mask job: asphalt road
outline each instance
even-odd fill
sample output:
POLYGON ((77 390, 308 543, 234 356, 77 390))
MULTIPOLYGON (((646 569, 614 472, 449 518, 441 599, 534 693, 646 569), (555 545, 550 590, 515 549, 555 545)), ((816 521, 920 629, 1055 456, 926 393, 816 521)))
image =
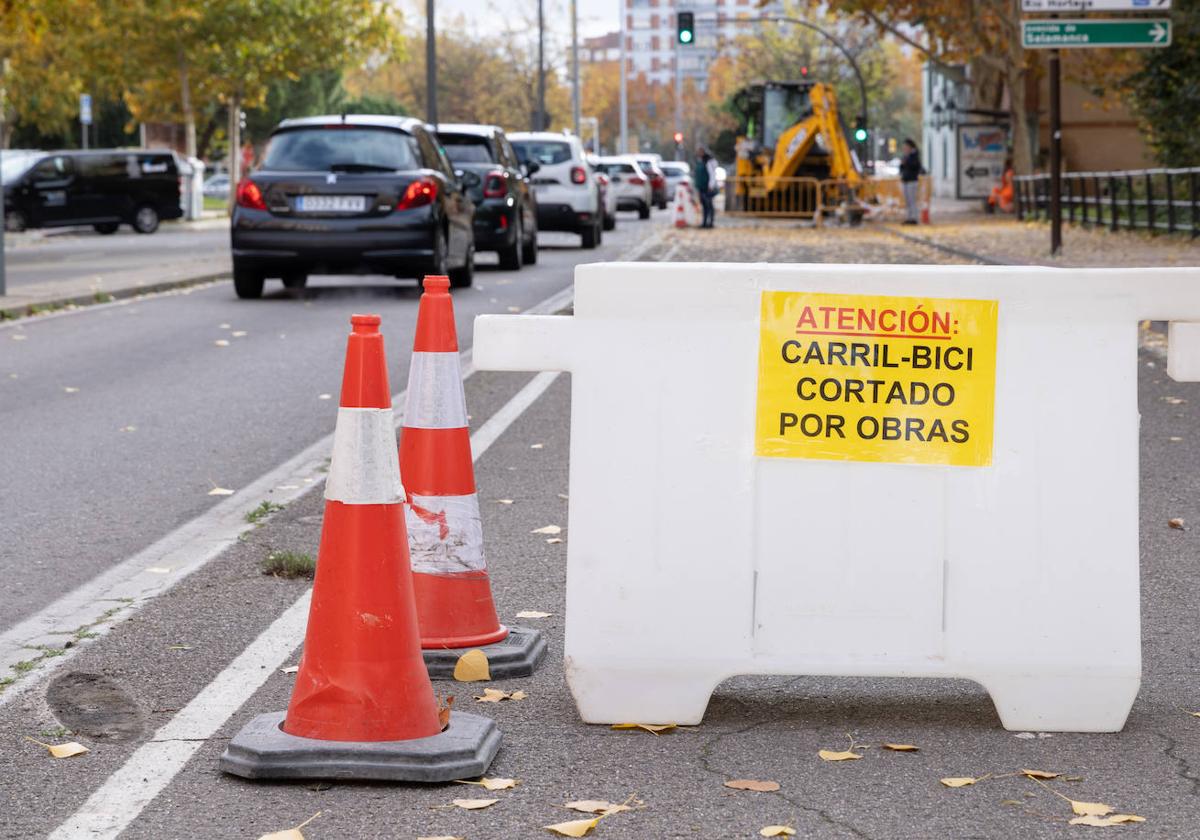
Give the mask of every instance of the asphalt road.
MULTIPOLYGON (((1196 689, 1200 613, 1194 607, 1198 532, 1167 527, 1170 517, 1200 523, 1200 385, 1172 383, 1160 355, 1145 350, 1139 355, 1141 428, 1141 527, 1144 682, 1126 729, 1120 734, 1012 733, 1002 729, 986 692, 968 681, 741 676, 718 687, 702 724, 658 735, 581 724, 564 682, 562 659, 566 541, 554 545, 532 531, 548 524, 566 525, 570 380, 563 375, 486 451, 476 466, 494 595, 503 621, 526 609, 553 613, 538 624, 550 641, 547 659, 534 677, 489 684, 499 689, 528 691, 528 699, 490 706, 471 702, 480 687, 435 682, 435 692, 457 695, 456 708, 494 716, 506 740, 488 775, 520 779, 516 789, 491 793, 475 787, 331 783, 252 783, 219 774, 216 761, 227 741, 252 716, 286 707, 294 677, 271 668, 251 677, 261 687, 212 734, 197 736, 195 754, 120 836, 125 840, 258 837, 321 815, 303 830, 308 840, 448 836, 495 840, 550 836, 541 826, 584 816, 562 808, 571 799, 639 800, 645 807, 604 818, 590 836, 602 838, 753 838, 767 824, 790 825, 800 837, 923 840, 927 838, 1060 838, 1104 830, 1068 825, 1069 799, 1107 803, 1147 822, 1107 829, 1146 838, 1193 838, 1200 769, 1200 701, 1196 689), (729 790, 722 783, 739 778, 777 781, 775 794, 729 790), (822 763, 817 749, 844 750, 850 736, 864 759, 822 763), (457 798, 498 798, 491 808, 466 812, 450 805, 457 798), (1021 767, 1063 773, 1044 787, 1020 775, 1021 767), (973 786, 951 791, 938 778, 991 775, 973 786), (915 743, 917 753, 884 752, 882 742, 915 743)), ((302 595, 308 584, 261 575, 257 563, 272 550, 315 553, 321 525, 322 496, 314 491, 274 515, 224 554, 78 653, 58 674, 51 690, 36 682, 0 710, 0 838, 44 837, 72 813, 302 595), (71 674, 102 675, 118 687, 81 714, 61 709, 71 674), (78 740, 92 749, 86 756, 56 762, 25 736, 47 741, 78 740)), ((217 389, 205 351, 234 354, 254 382, 242 385, 237 400, 263 393, 250 410, 231 405, 230 386, 213 398, 218 409, 193 422, 200 399, 168 414, 190 455, 184 476, 159 484, 159 452, 132 453, 116 465, 124 472, 132 460, 150 466, 140 478, 203 508, 207 463, 226 469, 210 478, 231 487, 251 473, 225 451, 249 457, 238 436, 249 434, 269 448, 282 428, 299 427, 316 440, 332 426, 333 405, 311 406, 317 391, 337 392, 346 315, 364 299, 384 314, 395 391, 407 365, 397 354, 405 332, 387 327, 414 300, 371 287, 300 302, 281 297, 248 307, 226 299, 222 318, 249 334, 217 349, 211 337, 228 333, 201 307, 195 335, 182 323, 188 354, 205 359, 190 390, 217 389), (229 311, 258 312, 288 311, 324 349, 303 357, 311 383, 292 383, 279 353, 251 349, 251 338, 274 336, 262 322, 231 318, 229 311), (240 429, 220 420, 224 413, 271 427, 272 433, 240 429), (326 329, 303 312, 315 308, 337 324, 326 329), (307 403, 290 413, 282 397, 307 403)), ((465 382, 474 431, 530 381, 528 374, 477 373, 465 382)), ((150 493, 113 503, 114 531, 138 508, 166 503, 150 493)), ((490 288, 485 275, 483 293, 497 298, 490 311, 507 311, 509 286, 490 288)), ((48 387, 38 394, 50 408, 94 389, 85 385, 62 399, 48 387)), ((112 440, 72 449, 80 469, 112 440)), ((905 257, 883 236, 873 245, 884 262, 905 257)), ((204 307, 211 290, 178 297, 184 306, 204 307)), ((485 308, 466 294, 455 298, 462 331, 466 306, 485 308)), ((6 400, 0 400, 0 432, 12 429, 6 400)), ((27 538, 16 557, 26 562, 40 538, 27 538)), ((126 321, 104 318, 112 341, 126 321)), ((70 473, 59 473, 60 491, 72 494, 70 473)), ((4 537, 5 573, 17 567, 4 537)), ((0 502, 6 524, 14 508, 8 494, 0 502)), ((138 491, 135 482, 112 489, 114 494, 138 491)), ((299 439, 277 450, 288 455, 302 445, 299 439)), ((575 261, 577 251, 543 257, 575 261)), ((48 423, 46 410, 25 419, 48 423)))
MULTIPOLYGON (((385 278, 313 278, 304 293, 293 295, 272 282, 263 301, 238 301, 229 282, 47 318, 23 320, 0 329, 0 448, 5 479, 0 485, 0 631, 212 506, 218 499, 206 494, 215 487, 237 489, 332 431, 349 315, 366 310, 382 314, 394 390, 399 391, 407 375, 419 291, 416 283, 385 278)), ((482 255, 475 286, 454 294, 461 344, 469 347, 474 316, 523 310, 569 285, 575 263, 617 258, 665 220, 663 213, 647 223, 625 213, 622 221, 595 252, 579 249, 577 236, 546 234, 538 265, 516 272, 499 271, 493 255, 482 255)), ((225 253, 216 248, 209 258, 219 262, 225 253)))
POLYGON ((114 235, 100 235, 87 228, 32 231, 20 234, 6 233, 4 237, 8 287, 11 293, 32 285, 85 277, 98 289, 104 289, 106 281, 137 276, 147 283, 230 270, 228 224, 223 220, 207 220, 196 224, 164 223, 153 235, 141 235, 124 226, 114 235))

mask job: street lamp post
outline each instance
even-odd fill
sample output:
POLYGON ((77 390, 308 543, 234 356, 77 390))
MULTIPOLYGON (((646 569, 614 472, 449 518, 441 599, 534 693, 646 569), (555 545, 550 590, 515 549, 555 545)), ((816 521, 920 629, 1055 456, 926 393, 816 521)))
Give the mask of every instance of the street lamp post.
POLYGON ((428 123, 436 125, 438 121, 436 83, 436 42, 435 19, 435 0, 426 0, 426 14, 427 18, 426 35, 426 79, 427 97, 426 118, 428 123))
POLYGON ((534 130, 541 131, 547 130, 545 106, 545 78, 544 55, 544 17, 543 0, 538 0, 538 75, 537 98, 537 115, 534 130))
POLYGON ((628 150, 628 115, 626 39, 627 35, 627 16, 625 0, 621 0, 620 5, 621 20, 619 29, 620 37, 619 57, 620 63, 619 118, 619 146, 616 154, 625 154, 628 150))
POLYGON ((572 101, 573 131, 577 138, 581 135, 581 91, 579 71, 577 12, 577 0, 571 0, 571 46, 572 68, 572 101))

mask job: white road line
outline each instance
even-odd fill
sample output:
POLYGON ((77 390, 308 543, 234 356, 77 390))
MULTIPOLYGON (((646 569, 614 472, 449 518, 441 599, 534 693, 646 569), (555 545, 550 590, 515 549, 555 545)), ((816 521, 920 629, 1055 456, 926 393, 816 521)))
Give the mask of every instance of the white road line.
MULTIPOLYGON (((68 840, 116 838, 177 775, 204 742, 216 732, 290 656, 303 638, 311 589, 306 592, 184 707, 100 786, 81 807, 49 836, 49 840, 68 840)), ((478 461, 497 439, 538 399, 560 374, 555 372, 538 374, 503 406, 471 438, 473 461, 478 461)))
MULTIPOLYGON (((264 498, 280 504, 292 503, 323 482, 333 437, 331 433, 194 519, 13 626, 0 632, 0 677, 10 674, 13 664, 38 657, 37 645, 60 648, 78 629, 85 628, 100 637, 153 598, 165 592, 232 546, 241 534, 255 527, 245 521, 245 513, 264 498)), ((84 645, 75 644, 62 655, 41 659, 35 670, 0 694, 0 707, 42 682, 53 671, 72 659, 84 645)), ((551 314, 571 305, 574 288, 570 286, 524 311, 528 314, 551 314)), ((474 372, 470 348, 461 353, 462 377, 466 381, 474 372)), ((403 391, 392 398, 398 427, 402 421, 406 395, 403 391)))

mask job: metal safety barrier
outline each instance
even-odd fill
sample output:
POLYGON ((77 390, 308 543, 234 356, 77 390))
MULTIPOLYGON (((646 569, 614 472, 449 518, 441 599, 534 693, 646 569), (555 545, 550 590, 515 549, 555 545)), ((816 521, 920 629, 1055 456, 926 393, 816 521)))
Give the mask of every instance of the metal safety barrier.
MULTIPOLYGON (((860 198, 872 206, 872 217, 879 219, 900 218, 906 215, 902 186, 899 177, 890 177, 886 178, 873 178, 865 181, 858 191, 860 198)), ((930 207, 932 195, 932 180, 929 175, 919 176, 918 185, 918 207, 930 207)))
MULTIPOLYGON (((1106 227, 1112 231, 1141 229, 1153 232, 1188 233, 1194 238, 1200 235, 1200 166, 1191 168, 1062 173, 1060 195, 1063 221, 1090 227, 1106 227)), ((1018 219, 1049 219, 1051 199, 1050 174, 1041 173, 1015 177, 1018 219)))
POLYGON ((733 215, 797 218, 816 218, 821 208, 821 180, 810 177, 771 178, 769 187, 766 179, 761 176, 734 176, 726 180, 725 213, 733 215))

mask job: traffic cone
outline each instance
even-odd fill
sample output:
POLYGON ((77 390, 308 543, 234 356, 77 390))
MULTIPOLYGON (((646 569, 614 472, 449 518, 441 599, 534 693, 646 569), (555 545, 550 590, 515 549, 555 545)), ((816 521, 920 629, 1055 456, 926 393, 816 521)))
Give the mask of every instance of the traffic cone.
POLYGON ((684 228, 688 226, 686 211, 686 206, 687 200, 683 185, 681 184, 677 186, 674 202, 674 226, 677 228, 684 228))
POLYGON ((353 315, 331 462, 325 489, 325 513, 303 654, 288 710, 257 716, 233 739, 219 761, 222 771, 249 778, 335 778, 441 781, 477 776, 486 771, 500 744, 500 733, 489 718, 454 712, 445 731, 422 658, 407 547, 402 483, 394 448, 394 424, 379 315, 353 315))
POLYGON ((481 648, 487 654, 492 678, 531 675, 545 652, 545 641, 537 630, 501 626, 494 606, 483 546, 482 526, 475 483, 453 308, 447 276, 426 276, 419 306, 399 450, 400 468, 408 487, 406 517, 421 644, 430 676, 450 679, 459 656, 468 649, 481 648))

